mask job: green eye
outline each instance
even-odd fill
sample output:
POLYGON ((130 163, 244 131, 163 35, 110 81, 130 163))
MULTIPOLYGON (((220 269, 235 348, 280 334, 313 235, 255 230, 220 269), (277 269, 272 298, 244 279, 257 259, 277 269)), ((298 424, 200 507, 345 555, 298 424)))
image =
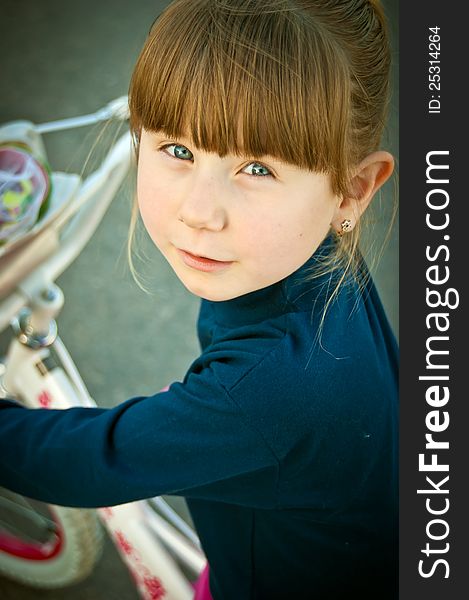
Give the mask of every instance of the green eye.
POLYGON ((174 144, 169 144, 163 149, 167 150, 170 155, 178 159, 185 160, 193 160, 193 155, 189 149, 182 145, 174 144))
POLYGON ((255 163, 250 163, 246 168, 246 170, 250 170, 252 172, 245 171, 249 174, 253 176, 266 177, 272 176, 272 174, 270 170, 262 164, 254 162, 255 163))

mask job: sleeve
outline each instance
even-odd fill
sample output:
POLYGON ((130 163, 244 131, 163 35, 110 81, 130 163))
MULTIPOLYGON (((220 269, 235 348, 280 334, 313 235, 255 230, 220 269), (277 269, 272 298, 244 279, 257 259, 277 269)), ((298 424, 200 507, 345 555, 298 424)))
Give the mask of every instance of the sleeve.
POLYGON ((173 383, 168 390, 150 397, 134 397, 111 409, 97 408, 73 408, 65 410, 28 409, 8 401, 0 401, 0 485, 26 496, 56 504, 81 507, 109 506, 163 494, 189 495, 200 487, 206 497, 214 496, 223 501, 223 481, 228 481, 227 490, 232 490, 237 477, 277 467, 277 459, 209 368, 199 373, 190 373, 183 383, 173 383))

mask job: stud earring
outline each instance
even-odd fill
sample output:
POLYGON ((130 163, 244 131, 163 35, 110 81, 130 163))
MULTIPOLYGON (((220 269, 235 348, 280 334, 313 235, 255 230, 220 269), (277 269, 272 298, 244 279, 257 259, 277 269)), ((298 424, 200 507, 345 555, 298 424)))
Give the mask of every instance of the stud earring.
POLYGON ((340 231, 337 231, 337 236, 342 237, 344 233, 351 231, 352 227, 352 222, 350 219, 346 219, 341 223, 341 227, 340 231))

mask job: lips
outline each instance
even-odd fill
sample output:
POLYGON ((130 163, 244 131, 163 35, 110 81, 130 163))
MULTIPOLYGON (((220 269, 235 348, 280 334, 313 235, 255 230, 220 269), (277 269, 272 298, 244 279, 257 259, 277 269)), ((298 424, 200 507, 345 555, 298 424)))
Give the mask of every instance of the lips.
POLYGON ((198 255, 191 252, 187 250, 181 249, 182 251, 183 252, 196 259, 201 259, 213 262, 228 263, 232 261, 223 261, 216 259, 211 258, 203 255, 198 255))
POLYGON ((185 265, 200 271, 211 272, 222 270, 228 268, 232 263, 232 261, 221 261, 193 254, 187 251, 178 248, 177 251, 185 265))

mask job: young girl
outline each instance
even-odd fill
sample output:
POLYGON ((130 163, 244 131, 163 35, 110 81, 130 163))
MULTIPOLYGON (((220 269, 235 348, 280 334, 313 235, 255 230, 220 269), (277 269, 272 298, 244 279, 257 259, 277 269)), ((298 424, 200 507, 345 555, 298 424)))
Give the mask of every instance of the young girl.
POLYGON ((390 57, 382 9, 375 0, 175 0, 155 22, 135 68, 130 89, 131 124, 138 156, 138 210, 152 239, 188 290, 202 299, 198 324, 201 352, 183 379, 151 397, 134 397, 112 409, 28 410, 8 401, 0 402, 0 485, 47 502, 79 507, 100 507, 163 494, 184 495, 210 566, 199 583, 198 597, 226 600, 397 598, 397 345, 358 247, 360 217, 394 168, 391 155, 379 149, 387 102, 390 57))

